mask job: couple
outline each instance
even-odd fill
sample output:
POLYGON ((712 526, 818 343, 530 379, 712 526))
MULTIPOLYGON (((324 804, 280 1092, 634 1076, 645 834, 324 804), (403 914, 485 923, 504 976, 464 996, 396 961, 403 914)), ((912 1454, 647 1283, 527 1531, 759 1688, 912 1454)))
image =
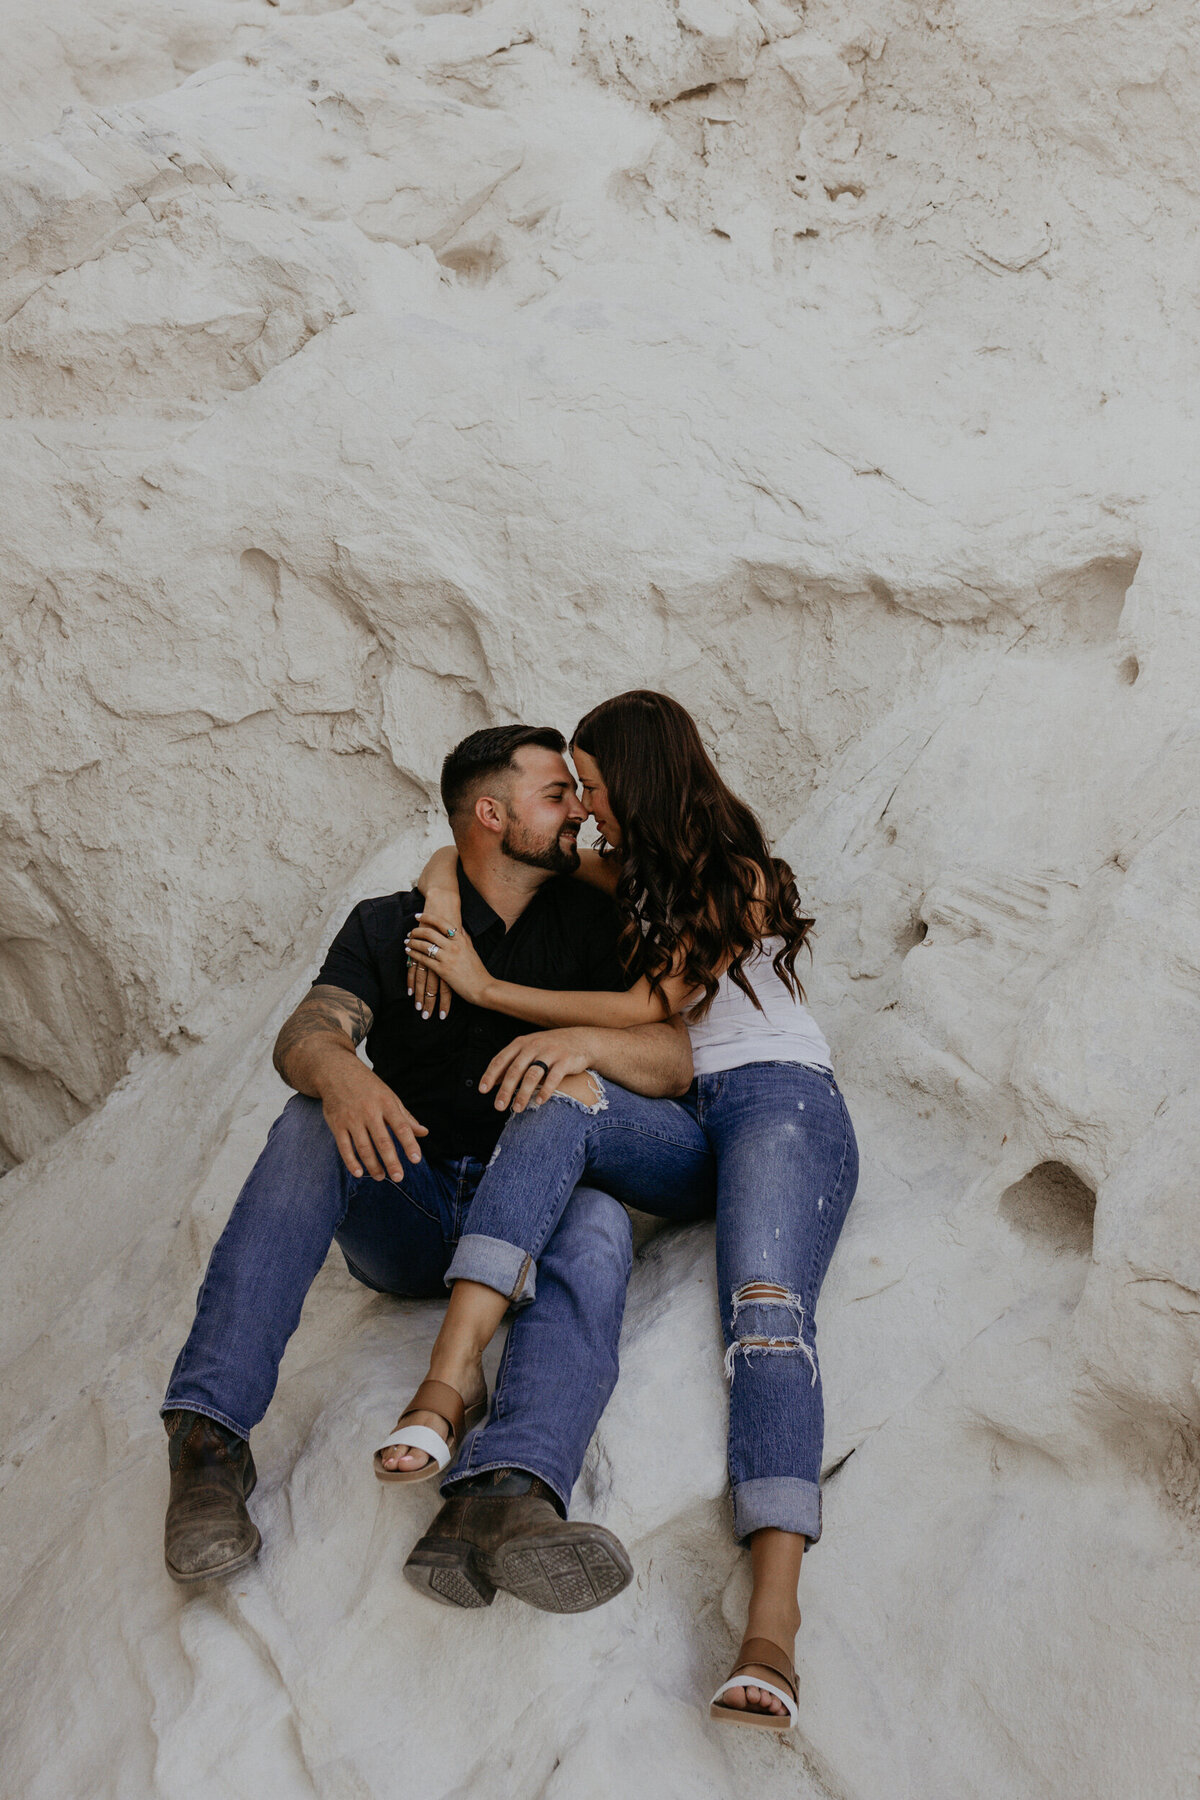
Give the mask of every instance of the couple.
POLYGON ((804 1005, 794 963, 809 931, 788 866, 771 857, 754 815, 724 786, 684 708, 659 693, 636 691, 603 703, 581 720, 570 746, 583 803, 556 730, 509 726, 475 732, 446 757, 441 788, 456 847, 436 853, 415 891, 360 903, 337 935, 312 990, 280 1030, 274 1064, 293 1089, 211 1255, 192 1330, 173 1371, 163 1408, 172 1474, 165 1551, 169 1573, 184 1584, 230 1574, 254 1558, 261 1540, 245 1506, 256 1477, 247 1437, 266 1411, 306 1294, 334 1240, 354 1277, 377 1290, 414 1298, 452 1290, 428 1374, 374 1460, 380 1479, 411 1482, 443 1475, 444 1505, 406 1561, 406 1578, 445 1605, 488 1606, 497 1586, 548 1612, 581 1612, 612 1598, 632 1579, 629 1558, 612 1532, 566 1515, 585 1451, 617 1378, 617 1348, 632 1253, 626 1204, 679 1221, 715 1214, 735 1534, 751 1548, 753 1587, 745 1638, 732 1672, 709 1704, 715 1719, 786 1730, 797 1716, 793 1652, 802 1551, 819 1536, 823 1412, 812 1312, 857 1181, 856 1142, 822 1036, 804 1005), (489 1402, 480 1357, 510 1306, 514 1317, 489 1402), (590 812, 603 847, 580 851, 575 840, 590 812), (372 1070, 355 1053, 366 1039, 372 1070))

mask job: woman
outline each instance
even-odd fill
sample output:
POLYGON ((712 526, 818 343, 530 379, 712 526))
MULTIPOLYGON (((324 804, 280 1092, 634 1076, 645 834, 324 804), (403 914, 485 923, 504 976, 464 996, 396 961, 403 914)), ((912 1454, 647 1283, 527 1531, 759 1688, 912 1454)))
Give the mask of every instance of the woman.
MULTIPOLYGON (((541 1026, 633 1026, 682 1012, 692 1040, 696 1080, 684 1101, 648 1101, 590 1076, 573 1078, 519 1111, 534 1075, 519 1044, 500 1054, 480 1085, 518 1094, 514 1117, 472 1203, 469 1226, 447 1274, 453 1293, 432 1357, 429 1376, 454 1388, 469 1409, 484 1398, 480 1357, 509 1305, 532 1297, 537 1258, 577 1183, 584 1177, 640 1209, 676 1218, 716 1211, 718 1281, 730 1393, 729 1461, 737 1536, 751 1546, 753 1585, 746 1635, 734 1671, 710 1702, 712 1717, 787 1730, 798 1715, 792 1650, 800 1621, 797 1586, 803 1550, 819 1536, 823 1411, 813 1323, 816 1299, 856 1185, 857 1155, 853 1131, 831 1071, 828 1047, 806 1007, 794 965, 813 921, 803 916, 791 870, 770 855, 759 822, 722 782, 687 711, 665 695, 637 690, 603 703, 580 721, 570 749, 603 847, 581 853, 580 876, 609 890, 622 913, 622 950, 634 985, 625 993, 561 992, 517 987, 491 978, 460 928, 454 851, 438 851, 422 881, 427 907, 408 944, 418 1007, 428 1012, 439 980, 469 1001, 541 1026), (472 1278, 474 1240, 511 1246, 515 1291, 504 1295, 472 1278)), ((449 1462, 449 1426, 437 1414, 411 1410, 375 1460, 383 1479, 425 1479, 449 1462)))

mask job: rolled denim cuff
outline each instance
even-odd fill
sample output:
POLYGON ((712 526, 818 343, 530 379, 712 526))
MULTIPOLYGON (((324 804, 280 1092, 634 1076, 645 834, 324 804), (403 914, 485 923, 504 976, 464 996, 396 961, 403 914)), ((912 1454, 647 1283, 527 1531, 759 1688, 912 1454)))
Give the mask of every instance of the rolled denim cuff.
POLYGON ((165 1418, 170 1413, 180 1411, 189 1411, 208 1418, 226 1429, 242 1440, 248 1442, 250 1430, 226 1414, 203 1402, 198 1402, 186 1397, 180 1398, 169 1393, 160 1408, 160 1417, 165 1418))
POLYGON ((758 1529, 772 1528, 804 1535, 811 1546, 819 1540, 821 1533, 821 1492, 818 1484, 798 1478, 768 1477, 741 1482, 734 1487, 733 1494, 735 1537, 743 1542, 758 1529))
POLYGON ((536 1265, 532 1255, 517 1245, 485 1235, 467 1233, 460 1240, 444 1278, 447 1288, 460 1279, 471 1280, 490 1287, 516 1305, 526 1305, 534 1299, 536 1290, 536 1265))

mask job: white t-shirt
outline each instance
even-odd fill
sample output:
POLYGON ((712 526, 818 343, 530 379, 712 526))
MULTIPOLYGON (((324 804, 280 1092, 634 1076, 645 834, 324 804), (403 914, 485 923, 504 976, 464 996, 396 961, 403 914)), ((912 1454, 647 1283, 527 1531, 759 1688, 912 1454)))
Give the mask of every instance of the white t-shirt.
POLYGON ((758 954, 748 958, 743 969, 763 1008, 761 1013, 728 975, 721 976, 717 993, 706 1017, 699 1023, 687 1022, 697 1077, 760 1061, 788 1061, 831 1071, 830 1049, 806 1005, 791 995, 772 967, 772 958, 782 946, 782 938, 765 939, 758 954))

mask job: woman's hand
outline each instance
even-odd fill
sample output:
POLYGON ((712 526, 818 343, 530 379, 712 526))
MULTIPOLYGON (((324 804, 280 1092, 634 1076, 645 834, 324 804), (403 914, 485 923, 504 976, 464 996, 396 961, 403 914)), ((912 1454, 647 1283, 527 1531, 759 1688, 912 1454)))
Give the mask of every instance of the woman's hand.
MULTIPOLYGON (((425 900, 425 911, 417 917, 428 920, 449 936, 453 936, 462 926, 461 899, 458 882, 458 856, 455 846, 443 846, 433 853, 415 884, 425 900)), ((435 1009, 443 1020, 447 1015, 451 998, 451 988, 410 958, 408 973, 408 994, 424 1017, 429 1018, 435 1009)))
MULTIPOLYGON (((475 951, 470 937, 460 928, 442 930, 425 912, 406 940, 406 952, 414 965, 411 975, 421 968, 431 981, 438 978, 463 999, 481 1006, 487 1006, 487 994, 492 978, 475 951)), ((428 1018, 428 1011, 419 1007, 428 1018)))
MULTIPOLYGON (((434 972, 432 968, 414 959, 410 950, 408 954, 407 991, 416 1008, 424 1018, 429 1018, 435 1009, 440 1019, 445 1019, 450 1008, 452 988, 434 972)), ((455 938, 462 927, 443 916, 443 909, 427 903, 426 911, 418 915, 418 925, 427 922, 432 925, 447 939, 455 938)))

